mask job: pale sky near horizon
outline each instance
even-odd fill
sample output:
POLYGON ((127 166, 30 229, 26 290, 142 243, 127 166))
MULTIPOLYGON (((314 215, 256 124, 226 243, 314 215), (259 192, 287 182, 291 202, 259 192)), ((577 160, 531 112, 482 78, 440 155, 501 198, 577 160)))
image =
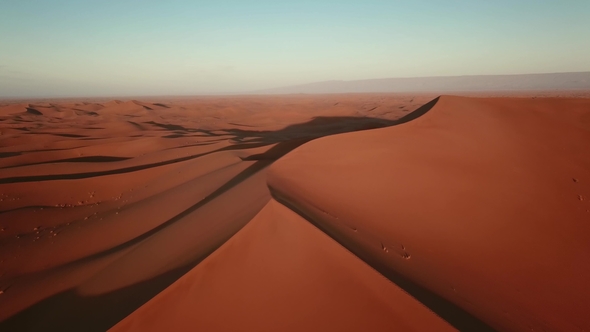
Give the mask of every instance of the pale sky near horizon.
POLYGON ((320 81, 404 77, 540 73, 590 71, 590 1, 497 0, 333 1, 263 1, 117 0, 91 1, 69 0, 0 0, 0 97, 180 95, 241 92, 320 81))

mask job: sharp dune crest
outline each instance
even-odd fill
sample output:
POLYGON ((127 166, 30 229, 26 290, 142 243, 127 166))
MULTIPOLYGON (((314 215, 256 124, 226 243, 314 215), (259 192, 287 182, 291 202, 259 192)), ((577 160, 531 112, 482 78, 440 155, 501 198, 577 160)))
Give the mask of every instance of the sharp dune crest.
MULTIPOLYGON (((585 285, 590 277, 590 265, 586 258, 590 253, 590 205, 582 199, 590 194, 590 131, 588 127, 590 101, 586 99, 483 99, 443 96, 430 111, 408 123, 393 127, 329 137, 309 143, 273 164, 268 174, 268 182, 273 194, 393 281, 407 280, 444 298, 498 330, 515 331, 529 330, 572 331, 590 329, 586 312, 590 305, 590 293, 585 285)), ((407 291, 416 292, 414 285, 408 285, 407 291)))
POLYGON ((406 293, 388 281, 356 257, 287 208, 271 200, 249 224, 213 254, 167 289, 114 327, 111 331, 160 331, 167 328, 176 331, 202 330, 213 331, 233 331, 245 329, 253 331, 298 331, 311 330, 336 331, 387 330, 392 327, 405 331, 422 331, 426 330, 449 331, 455 330, 406 293))

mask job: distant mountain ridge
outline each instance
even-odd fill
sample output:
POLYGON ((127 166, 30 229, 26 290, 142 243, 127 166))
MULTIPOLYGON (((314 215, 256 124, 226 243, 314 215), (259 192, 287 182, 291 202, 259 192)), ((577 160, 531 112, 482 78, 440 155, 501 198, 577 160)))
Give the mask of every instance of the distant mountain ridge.
POLYGON ((467 92, 490 91, 578 90, 590 90, 590 72, 573 72, 569 73, 531 74, 509 75, 445 76, 433 77, 399 78, 389 78, 343 81, 334 80, 254 91, 258 94, 285 94, 304 93, 309 94, 332 93, 359 93, 382 92, 467 92))

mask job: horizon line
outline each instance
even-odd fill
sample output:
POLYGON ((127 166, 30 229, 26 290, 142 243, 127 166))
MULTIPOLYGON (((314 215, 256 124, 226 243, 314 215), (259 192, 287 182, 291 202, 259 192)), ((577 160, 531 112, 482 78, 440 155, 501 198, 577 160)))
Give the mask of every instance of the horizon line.
POLYGON ((414 93, 419 94, 444 93, 482 93, 529 92, 575 91, 581 91, 590 90, 590 88, 574 88, 562 89, 558 88, 550 89, 510 89, 502 90, 498 89, 486 90, 474 90, 468 91, 464 90, 400 91, 349 92, 343 92, 313 93, 305 92, 273 93, 269 91, 284 89, 294 88, 318 84, 336 82, 344 82, 342 83, 355 82, 390 80, 431 79, 442 78, 457 78, 480 77, 505 77, 528 76, 551 75, 582 74, 590 74, 590 70, 586 71, 562 72, 527 73, 525 74, 480 74, 458 75, 416 76, 368 78, 349 80, 328 80, 318 81, 253 90, 228 92, 221 92, 217 93, 213 92, 188 94, 165 94, 161 95, 155 94, 105 95, 64 95, 44 96, 40 95, 20 96, 0 96, 0 101, 48 100, 57 99, 110 99, 115 100, 119 99, 134 100, 131 98, 144 98, 144 97, 157 98, 209 97, 240 96, 283 95, 297 95, 362 94, 393 94, 397 93, 401 94, 414 93))

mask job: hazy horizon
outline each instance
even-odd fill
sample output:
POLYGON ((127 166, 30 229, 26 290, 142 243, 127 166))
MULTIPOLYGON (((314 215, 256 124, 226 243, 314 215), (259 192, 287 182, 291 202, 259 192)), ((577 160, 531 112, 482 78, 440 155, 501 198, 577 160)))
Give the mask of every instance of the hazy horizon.
POLYGON ((380 1, 302 1, 295 3, 275 1, 222 1, 215 4, 189 1, 107 1, 91 4, 68 0, 46 2, 36 0, 0 3, 0 98, 223 94, 239 93, 326 81, 347 81, 392 78, 585 72, 590 71, 590 44, 586 40, 590 25, 590 2, 577 1, 545 2, 526 1, 466 2, 457 0, 441 3, 433 0, 399 3, 380 1))

